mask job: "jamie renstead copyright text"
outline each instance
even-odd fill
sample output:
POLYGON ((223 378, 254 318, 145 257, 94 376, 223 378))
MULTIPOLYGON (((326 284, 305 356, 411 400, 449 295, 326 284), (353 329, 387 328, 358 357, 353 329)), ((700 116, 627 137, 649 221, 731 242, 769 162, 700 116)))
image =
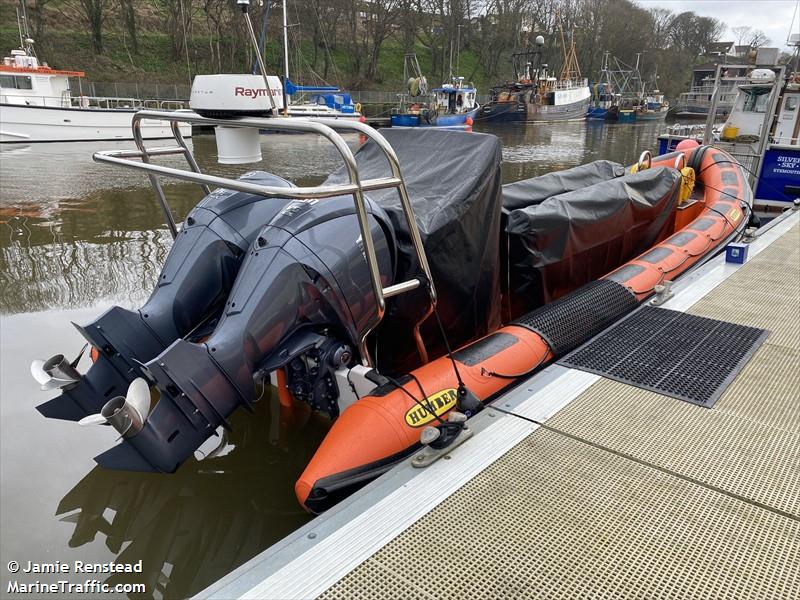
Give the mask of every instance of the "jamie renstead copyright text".
POLYGON ((21 582, 13 577, 18 574, 33 575, 39 574, 92 575, 131 573, 142 573, 142 560, 135 563, 88 563, 83 561, 39 563, 28 561, 22 563, 12 560, 6 566, 9 578, 4 590, 8 594, 25 594, 33 596, 44 594, 86 594, 90 595, 120 593, 144 593, 146 589, 144 583, 122 583, 111 585, 99 579, 88 577, 82 581, 74 581, 75 578, 55 581, 44 581, 38 580, 21 582))

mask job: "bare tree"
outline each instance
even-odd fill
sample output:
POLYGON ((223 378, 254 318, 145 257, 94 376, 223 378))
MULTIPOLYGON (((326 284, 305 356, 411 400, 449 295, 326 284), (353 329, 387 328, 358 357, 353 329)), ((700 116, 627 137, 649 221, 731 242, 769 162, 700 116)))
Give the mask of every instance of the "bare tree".
POLYGON ((174 60, 180 60, 188 53, 188 44, 191 33, 195 8, 195 0, 152 0, 153 5, 163 16, 172 41, 172 56, 174 60))
POLYGON ((32 33, 37 41, 41 38, 43 38, 46 26, 47 11, 45 9, 46 5, 52 0, 37 0, 32 4, 28 4, 27 9, 28 14, 31 18, 33 29, 32 33))
POLYGON ((120 10, 125 31, 130 35, 132 49, 134 54, 138 54, 139 50, 138 45, 138 37, 136 17, 136 12, 134 6, 135 0, 120 0, 120 10))
POLYGON ((376 79, 377 69, 381 47, 400 17, 400 10, 401 4, 400 0, 377 0, 365 5, 363 32, 363 46, 367 60, 365 75, 366 79, 376 79))
POLYGON ((76 9, 86 21, 89 26, 91 44, 93 51, 97 54, 103 54, 103 26, 108 16, 109 8, 113 5, 111 0, 70 0, 64 5, 76 9))
POLYGON ((741 26, 731 27, 731 31, 736 38, 737 42, 739 46, 743 45, 745 39, 749 37, 752 31, 752 27, 744 25, 741 26))
POLYGON ((747 43, 753 48, 757 48, 765 46, 770 43, 770 40, 763 31, 755 29, 751 32, 747 38, 747 43))

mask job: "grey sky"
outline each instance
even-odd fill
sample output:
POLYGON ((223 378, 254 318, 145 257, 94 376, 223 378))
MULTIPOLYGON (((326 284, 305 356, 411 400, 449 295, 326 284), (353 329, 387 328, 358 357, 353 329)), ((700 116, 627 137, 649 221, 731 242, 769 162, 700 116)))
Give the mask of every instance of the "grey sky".
MULTIPOLYGON (((770 46, 786 49, 785 44, 794 12, 797 4, 797 0, 633 0, 643 8, 662 7, 677 13, 691 11, 699 15, 717 18, 729 26, 724 40, 737 41, 729 29, 743 24, 764 31, 771 41, 770 46)), ((800 32, 800 16, 795 15, 793 32, 800 32)))

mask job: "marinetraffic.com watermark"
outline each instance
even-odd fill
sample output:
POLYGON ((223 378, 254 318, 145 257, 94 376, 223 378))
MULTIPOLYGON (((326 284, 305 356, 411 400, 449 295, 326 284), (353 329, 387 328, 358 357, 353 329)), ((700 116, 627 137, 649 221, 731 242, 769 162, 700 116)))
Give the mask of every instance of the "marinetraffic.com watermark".
MULTIPOLYGON (((15 579, 10 578, 3 590, 8 594, 25 594, 35 596, 43 594, 82 594, 93 595, 117 593, 134 594, 146 593, 146 586, 142 583, 130 583, 108 584, 101 580, 88 578, 83 581, 59 580, 54 582, 37 580, 21 582, 15 579)), ((57 561, 50 563, 36 563, 29 561, 23 564, 13 560, 5 565, 12 578, 16 574, 97 574, 142 573, 142 560, 135 563, 88 563, 81 561, 67 562, 57 561)))

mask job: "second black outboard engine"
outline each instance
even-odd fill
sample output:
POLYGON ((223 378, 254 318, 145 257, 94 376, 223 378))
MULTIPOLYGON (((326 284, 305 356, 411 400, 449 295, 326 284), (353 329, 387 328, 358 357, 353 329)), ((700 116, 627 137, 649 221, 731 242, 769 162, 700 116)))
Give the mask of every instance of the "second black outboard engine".
MULTIPOLYGON (((100 411, 110 399, 125 396, 130 383, 143 374, 142 365, 159 354, 175 340, 181 338, 199 339, 213 330, 219 319, 240 267, 262 226, 280 212, 291 200, 281 198, 271 198, 219 188, 205 197, 187 216, 165 262, 156 287, 149 299, 139 310, 133 311, 114 306, 89 325, 75 327, 96 350, 95 362, 82 377, 70 362, 58 355, 47 361, 33 361, 31 372, 44 389, 62 388, 61 395, 36 407, 45 417, 78 420, 100 411)), ((249 183, 288 188, 294 184, 269 173, 253 171, 238 178, 249 183)))
MULTIPOLYGON (((107 468, 172 472, 221 426, 226 427, 228 416, 241 405, 249 408, 255 393, 254 374, 288 366, 290 390, 313 406, 336 416, 334 369, 351 363, 364 336, 378 323, 378 314, 352 197, 348 196, 328 199, 290 202, 258 232, 248 251, 215 329, 201 344, 180 338, 146 364, 146 376, 158 386, 161 396, 151 413, 119 444, 95 459, 107 468)), ((367 200, 370 225, 383 286, 393 282, 395 242, 385 211, 367 200)))

